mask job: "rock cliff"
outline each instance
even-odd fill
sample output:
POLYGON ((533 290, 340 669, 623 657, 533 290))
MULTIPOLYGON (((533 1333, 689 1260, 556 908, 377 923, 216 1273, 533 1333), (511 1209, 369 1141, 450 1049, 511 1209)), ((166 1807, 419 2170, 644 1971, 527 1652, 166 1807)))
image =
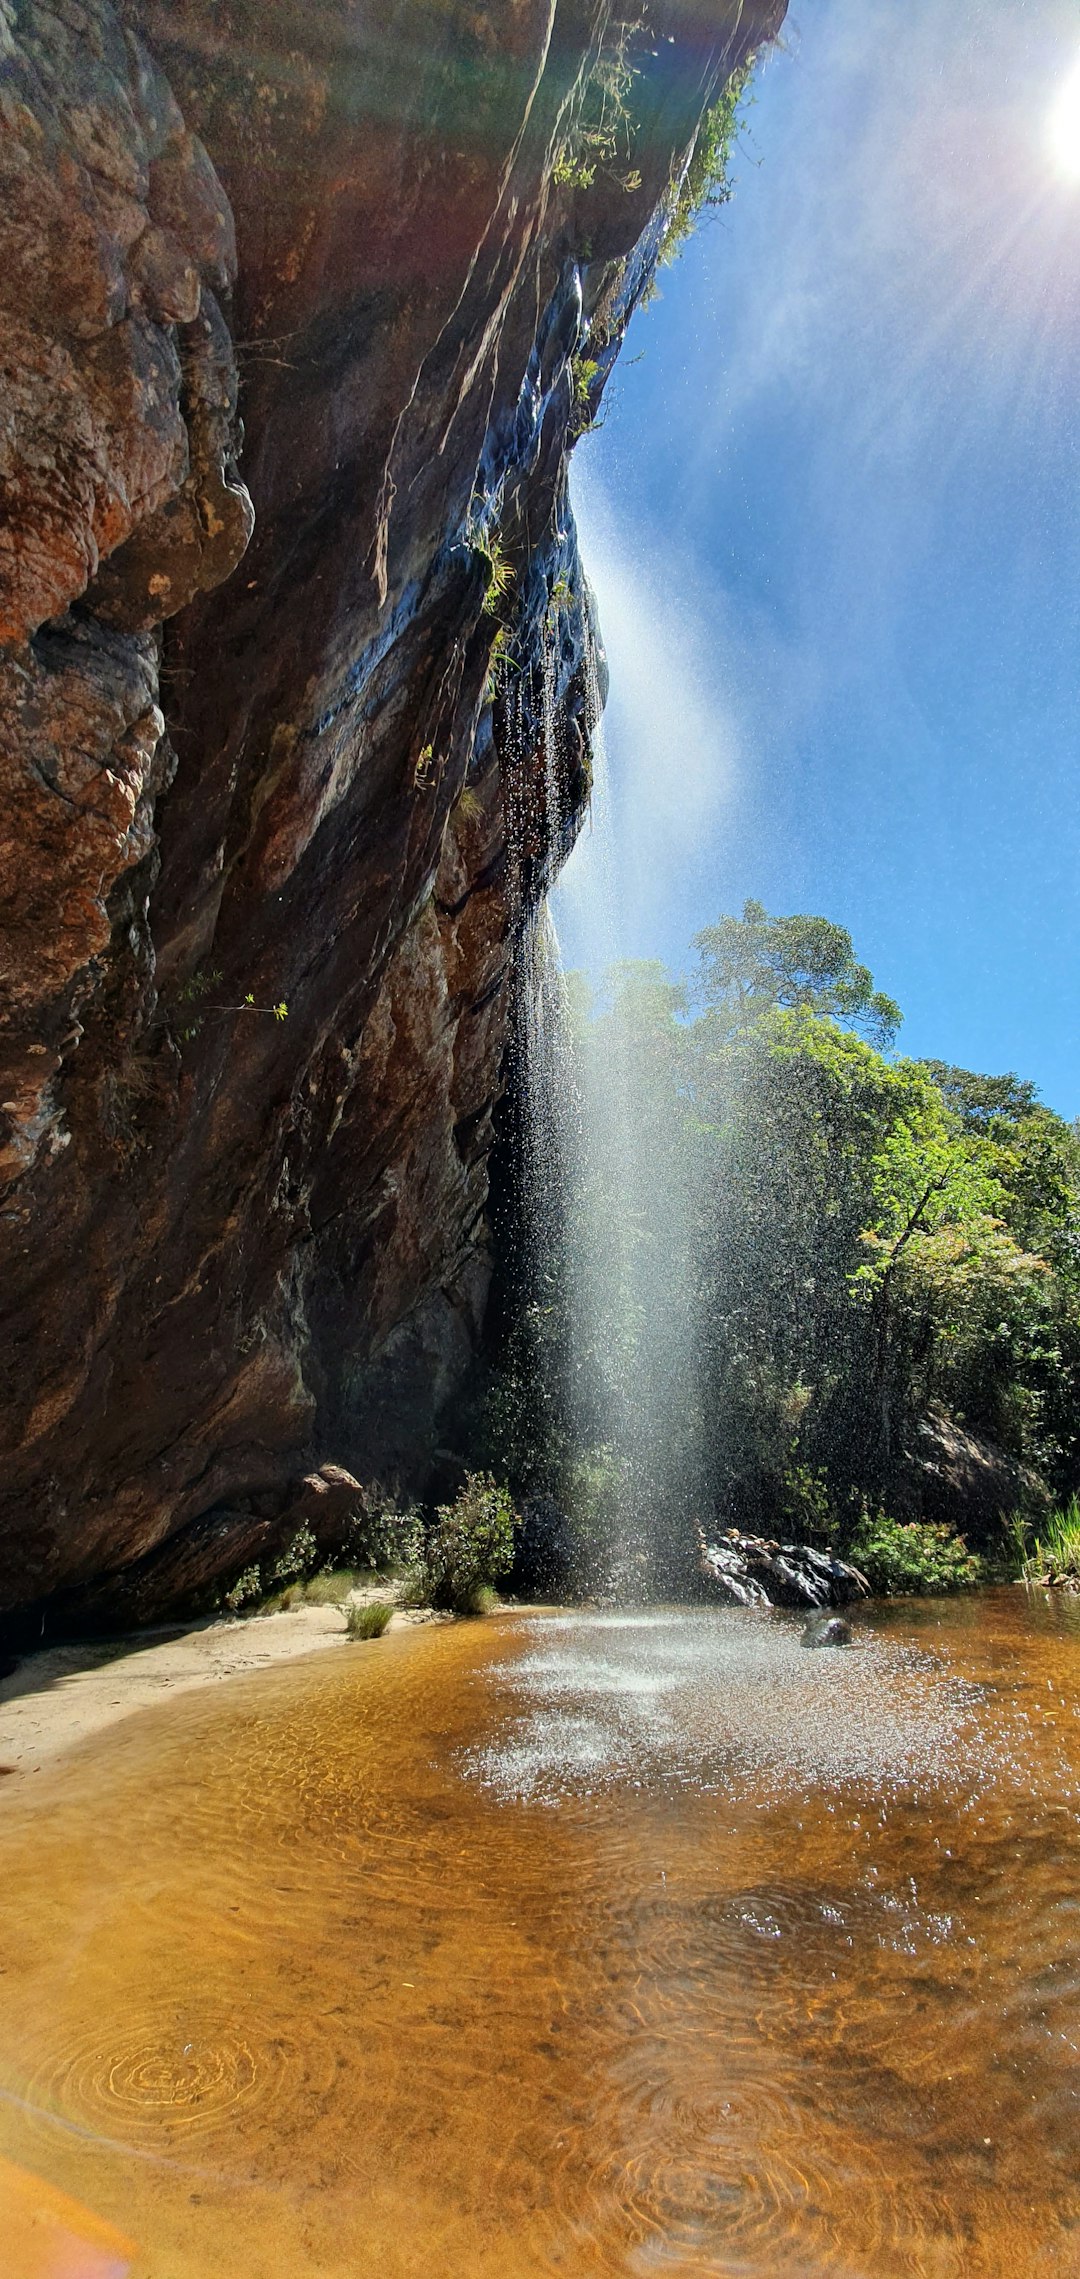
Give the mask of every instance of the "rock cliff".
POLYGON ((779 23, 784 0, 657 0, 625 17, 592 0, 0 0, 0 739, 4 994, 0 1024, 5 1446, 0 1474, 0 1612, 53 1598, 149 1612, 231 1568, 288 1522, 301 1476, 325 1461, 422 1478, 439 1414, 470 1361, 485 1305, 487 1160, 523 925, 583 812, 602 671, 566 493, 567 451, 594 412, 661 238, 666 203, 722 80, 779 23))

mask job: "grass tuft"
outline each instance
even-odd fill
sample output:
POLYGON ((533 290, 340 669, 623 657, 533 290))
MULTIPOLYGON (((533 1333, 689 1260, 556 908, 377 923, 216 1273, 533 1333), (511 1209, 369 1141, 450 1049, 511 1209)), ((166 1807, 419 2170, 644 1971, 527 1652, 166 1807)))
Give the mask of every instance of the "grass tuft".
POLYGON ((324 1570, 310 1579, 302 1588, 302 1597, 305 1604, 320 1606, 341 1605, 360 1578, 358 1570, 357 1569, 324 1570))
POLYGON ((1024 1564, 1024 1576, 1027 1581, 1080 1590, 1080 1495, 1074 1494, 1068 1504, 1051 1512, 1042 1523, 1032 1549, 1024 1564))
POLYGON ((368 1640, 380 1637, 385 1633, 394 1610, 388 1603, 375 1601, 362 1606, 354 1605, 348 1609, 346 1625, 348 1637, 357 1640, 368 1640))

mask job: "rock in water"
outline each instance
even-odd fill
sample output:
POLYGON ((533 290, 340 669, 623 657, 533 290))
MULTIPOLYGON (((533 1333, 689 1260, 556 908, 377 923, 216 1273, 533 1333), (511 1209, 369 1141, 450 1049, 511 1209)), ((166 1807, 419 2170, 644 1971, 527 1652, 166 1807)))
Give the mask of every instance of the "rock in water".
POLYGON ((853 1642, 852 1626, 841 1616, 815 1616, 807 1624, 802 1635, 801 1644, 808 1648, 845 1647, 853 1642))
POLYGON ((819 1608, 841 1605, 857 1597, 869 1595, 869 1584, 859 1571, 837 1557, 810 1546, 747 1535, 732 1527, 715 1543, 709 1543, 698 1528, 698 1575, 709 1594, 730 1603, 819 1608))

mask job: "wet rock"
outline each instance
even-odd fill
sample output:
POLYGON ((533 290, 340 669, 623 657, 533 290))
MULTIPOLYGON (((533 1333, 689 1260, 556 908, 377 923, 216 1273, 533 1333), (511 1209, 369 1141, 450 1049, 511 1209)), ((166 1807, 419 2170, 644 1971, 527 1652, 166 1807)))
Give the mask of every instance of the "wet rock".
POLYGON ((570 846, 588 800, 591 717, 604 677, 567 499, 576 353, 598 362, 592 409, 648 275, 656 213, 721 80, 783 16, 782 0, 719 0, 692 40, 677 0, 656 0, 635 83, 634 163, 577 190, 555 177, 584 87, 613 19, 605 0, 576 0, 553 38, 551 0, 357 8, 347 0, 226 10, 215 0, 31 0, 0 15, 0 458, 6 540, 0 542, 0 883, 9 992, 0 1012, 4 1176, 0 1610, 104 1585, 156 1614, 273 1547, 277 1513, 330 1447, 356 1477, 418 1481, 476 1348, 490 1270, 485 1214, 492 1112, 503 1084, 515 958, 531 905, 570 846), (514 572, 496 625, 488 588, 494 540, 514 572), (507 667, 488 679, 496 630, 507 667))
POLYGON ((729 1603, 745 1605, 768 1604, 796 1608, 837 1606, 869 1594, 869 1584, 859 1571, 830 1552, 822 1552, 815 1547, 757 1537, 732 1528, 710 1543, 699 1530, 698 1576, 709 1594, 729 1603))
POLYGON ((820 1615, 812 1618, 805 1627, 800 1642, 803 1647, 814 1649, 844 1647, 852 1643, 854 1634, 849 1623, 843 1617, 820 1615))
POLYGON ((512 1587, 520 1597, 554 1598, 564 1593, 571 1587, 574 1559, 573 1535, 569 1520, 554 1497, 544 1492, 526 1497, 522 1511, 521 1526, 516 1539, 512 1587))

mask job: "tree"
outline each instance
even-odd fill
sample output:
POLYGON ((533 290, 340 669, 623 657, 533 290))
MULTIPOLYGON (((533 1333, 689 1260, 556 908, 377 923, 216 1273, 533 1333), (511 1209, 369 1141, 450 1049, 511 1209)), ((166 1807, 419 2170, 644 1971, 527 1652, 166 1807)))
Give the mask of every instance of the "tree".
POLYGON ((1011 1072, 1001 1076, 988 1076, 934 1059, 925 1059, 918 1063, 942 1094, 948 1106, 964 1125, 971 1129, 984 1130, 999 1122, 1014 1126, 1033 1113, 1039 1104, 1036 1086, 1011 1072))
POLYGON ((816 915, 769 916, 761 902, 746 900, 741 918, 726 915, 694 937, 699 960, 698 993, 701 1003, 726 1015, 735 1026, 758 1020, 770 1007, 805 1008, 864 1034, 882 1050, 891 1046, 903 1020, 895 1001, 874 989, 872 972, 856 960, 848 930, 816 915))
POLYGON ((506 1347, 492 1413, 515 1447, 513 1483, 545 1489, 595 1541, 689 1541, 696 1521, 735 1520, 773 1532, 854 1525, 861 1510, 918 1510, 925 1480, 917 1461, 920 1423, 940 1407, 1036 1472, 1064 1500, 1080 1481, 1080 1134, 1039 1102, 1034 1087, 1015 1076, 987 1077, 948 1064, 885 1058, 901 1016, 856 958, 847 930, 818 917, 775 918, 751 901, 698 936, 699 982, 693 995, 655 962, 627 962, 606 974, 595 996, 571 976, 565 1086, 580 1112, 568 1157, 558 1263, 548 1261, 506 1347))

